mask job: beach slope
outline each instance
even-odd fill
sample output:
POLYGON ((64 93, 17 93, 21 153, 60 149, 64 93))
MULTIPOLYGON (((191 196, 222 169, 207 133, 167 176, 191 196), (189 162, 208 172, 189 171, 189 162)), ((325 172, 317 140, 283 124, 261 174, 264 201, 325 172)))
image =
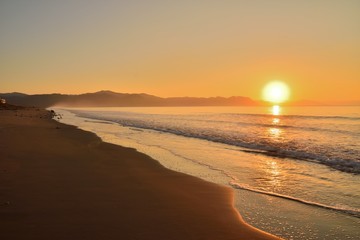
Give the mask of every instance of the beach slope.
POLYGON ((0 239, 172 239, 279 239, 245 224, 232 205, 233 199, 232 190, 191 176, 166 169, 156 161, 134 149, 126 148, 102 142, 98 137, 91 133, 53 121, 50 112, 34 108, 17 108, 10 110, 0 110, 0 239))

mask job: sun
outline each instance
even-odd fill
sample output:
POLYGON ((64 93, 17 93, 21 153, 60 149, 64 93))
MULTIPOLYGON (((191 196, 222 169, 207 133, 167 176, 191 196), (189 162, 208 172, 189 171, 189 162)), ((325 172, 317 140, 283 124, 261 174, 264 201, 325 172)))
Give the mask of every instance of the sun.
POLYGON ((290 91, 287 85, 284 83, 280 81, 272 81, 265 86, 263 90, 263 100, 274 103, 281 103, 285 101, 289 98, 290 92, 290 91))

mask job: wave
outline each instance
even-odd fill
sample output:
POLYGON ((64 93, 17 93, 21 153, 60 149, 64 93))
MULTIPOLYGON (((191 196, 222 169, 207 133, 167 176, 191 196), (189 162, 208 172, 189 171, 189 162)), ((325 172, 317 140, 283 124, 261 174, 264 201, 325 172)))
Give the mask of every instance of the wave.
MULTIPOLYGON (((287 119, 344 119, 360 121, 360 117, 336 116, 318 116, 296 115, 287 115, 275 116, 268 114, 255 114, 233 113, 207 114, 201 115, 200 119, 198 115, 185 115, 187 116, 181 115, 148 114, 129 112, 116 112, 120 113, 127 118, 135 117, 136 119, 140 119, 144 118, 153 119, 157 117, 166 118, 164 117, 169 117, 169 120, 175 119, 178 121, 188 121, 201 123, 208 123, 210 119, 212 124, 233 124, 240 127, 245 126, 254 126, 259 127, 270 128, 289 129, 297 131, 302 131, 330 133, 334 133, 359 137, 360 133, 356 131, 340 129, 336 128, 326 128, 327 124, 321 123, 316 126, 286 125, 288 124, 275 124, 255 121, 253 120, 258 117, 264 117, 268 122, 269 117, 278 118, 284 121, 287 119), (236 121, 228 120, 222 120, 210 118, 212 116, 227 116, 232 118, 230 119, 236 119, 236 121), (254 119, 246 119, 242 122, 244 116, 254 117, 254 119)), ((85 113, 77 110, 72 110, 71 112, 78 114, 80 113, 85 116, 92 118, 94 118, 93 114, 89 116, 85 113)), ((359 123, 356 122, 351 124, 355 127, 358 126, 359 123)), ((95 114, 102 114, 100 112, 95 114)))
POLYGON ((110 124, 110 125, 115 123, 106 121, 101 121, 87 120, 83 120, 86 122, 100 123, 103 124, 110 124))
MULTIPOLYGON (((281 118, 287 118, 291 119, 295 118, 304 119, 330 119, 349 120, 360 121, 360 117, 351 116, 347 116, 329 115, 326 116, 322 115, 323 116, 317 115, 290 115, 283 114, 285 115, 280 115, 281 118)), ((224 113, 220 115, 229 116, 248 116, 261 117, 265 117, 274 116, 271 114, 254 114, 234 113, 224 113)))
POLYGON ((349 173, 360 174, 360 161, 355 161, 351 159, 330 158, 322 154, 311 153, 298 150, 289 150, 278 148, 272 146, 251 142, 253 143, 239 141, 216 136, 205 136, 200 134, 185 132, 180 131, 169 128, 150 127, 137 125, 136 126, 129 123, 120 123, 121 125, 129 127, 133 127, 150 130, 173 134, 181 136, 194 138, 201 139, 208 141, 220 143, 249 149, 257 150, 256 153, 274 157, 283 158, 289 158, 322 164, 337 170, 349 173))
MULTIPOLYGON (((211 119, 211 123, 220 124, 235 124, 238 126, 252 126, 268 128, 273 128, 275 127, 281 129, 292 129, 298 131, 313 131, 329 133, 329 132, 343 134, 358 136, 360 136, 360 133, 354 132, 355 131, 350 131, 338 129, 332 129, 323 127, 324 125, 319 126, 315 127, 303 126, 297 126, 282 124, 265 123, 259 122, 251 122, 251 120, 247 119, 246 120, 248 121, 240 121, 241 118, 237 117, 235 122, 228 121, 224 120, 217 120, 211 119)), ((191 119, 192 122, 197 122, 201 124, 203 123, 207 123, 210 121, 209 120, 205 118, 203 119, 191 119)), ((190 119, 178 117, 180 118, 176 118, 176 120, 180 120, 189 121, 189 120, 190 119)), ((283 120, 284 118, 285 117, 281 116, 277 118, 279 118, 283 120)), ((267 114, 266 117, 270 117, 267 114)))
POLYGON ((331 206, 319 203, 306 200, 294 197, 287 195, 271 192, 269 192, 254 188, 247 185, 241 184, 234 182, 230 182, 230 185, 235 188, 253 192, 267 195, 281 198, 293 201, 312 206, 318 207, 335 211, 347 214, 355 217, 360 218, 360 209, 355 209, 344 207, 331 206))
POLYGON ((104 116, 75 111, 72 111, 76 114, 85 117, 102 121, 111 121, 132 129, 137 129, 154 130, 160 132, 173 134, 181 136, 200 139, 239 147, 254 150, 252 153, 257 154, 262 154, 274 157, 283 158, 289 158, 319 163, 340 171, 356 174, 360 174, 360 159, 355 158, 360 154, 356 149, 350 154, 330 156, 335 149, 326 150, 327 152, 320 151, 318 152, 312 152, 307 149, 302 150, 302 147, 294 146, 294 142, 284 143, 278 145, 262 141, 261 139, 257 139, 246 136, 237 137, 227 136, 222 133, 216 133, 203 131, 195 128, 184 128, 171 126, 161 123, 156 123, 156 119, 120 119, 117 117, 104 116))
MULTIPOLYGON (((299 126, 295 126, 283 124, 256 123, 250 122, 238 121, 237 120, 236 125, 243 126, 252 126, 268 128, 273 128, 275 127, 281 129, 290 129, 298 131, 310 131, 314 132, 315 131, 319 132, 344 134, 349 135, 360 136, 360 133, 359 133, 352 131, 343 130, 337 129, 333 129, 321 127, 313 127, 299 126)), ((212 120, 213 123, 223 123, 225 124, 230 122, 224 121, 216 121, 212 120)), ((205 120, 197 120, 195 121, 202 122, 208 122, 205 120)))
POLYGON ((290 158, 300 160, 317 163, 322 164, 337 170, 344 172, 355 174, 360 174, 360 161, 354 161, 350 159, 330 158, 323 155, 299 151, 287 150, 266 150, 259 148, 252 150, 241 150, 245 152, 264 155, 281 158, 290 158))

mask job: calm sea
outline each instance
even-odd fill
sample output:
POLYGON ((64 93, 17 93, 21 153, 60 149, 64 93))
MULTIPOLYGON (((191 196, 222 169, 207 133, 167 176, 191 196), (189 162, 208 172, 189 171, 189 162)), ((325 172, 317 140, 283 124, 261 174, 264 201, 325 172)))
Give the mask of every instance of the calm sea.
POLYGON ((233 188, 235 193, 235 206, 246 221, 259 228, 287 239, 360 239, 360 107, 294 107, 284 108, 246 107, 175 107, 173 108, 102 108, 56 109, 62 116, 61 121, 95 133, 105 141, 134 148, 151 156, 168 168, 195 176, 233 188))

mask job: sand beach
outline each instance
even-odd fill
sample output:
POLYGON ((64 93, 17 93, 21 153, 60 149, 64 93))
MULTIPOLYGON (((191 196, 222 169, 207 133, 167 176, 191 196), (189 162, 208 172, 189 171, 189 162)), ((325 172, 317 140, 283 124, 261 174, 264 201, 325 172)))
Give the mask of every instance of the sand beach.
POLYGON ((50 112, 36 108, 13 108, 0 110, 0 233, 0 239, 278 239, 278 238, 254 228, 245 223, 233 206, 233 194, 231 189, 201 180, 191 176, 166 169, 156 161, 134 149, 122 147, 103 142, 94 134, 54 121, 50 112))

